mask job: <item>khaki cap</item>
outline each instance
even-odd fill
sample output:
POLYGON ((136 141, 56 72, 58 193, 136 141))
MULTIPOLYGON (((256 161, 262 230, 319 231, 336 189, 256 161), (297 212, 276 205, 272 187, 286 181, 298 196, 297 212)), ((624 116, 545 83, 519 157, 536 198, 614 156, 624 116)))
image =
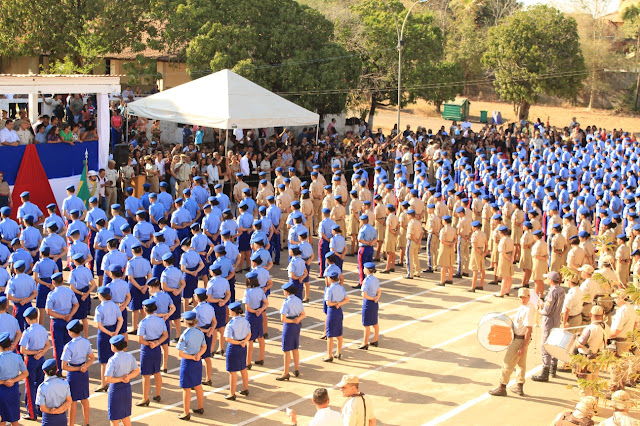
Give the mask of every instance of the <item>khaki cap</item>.
POLYGON ((596 305, 591 308, 591 315, 603 315, 604 313, 604 308, 603 310, 602 306, 596 305))
POLYGON ((355 375, 344 375, 341 380, 336 386, 340 388, 348 384, 359 384, 359 377, 355 375))
POLYGON ((619 391, 614 392, 611 398, 614 408, 620 410, 624 410, 629 408, 631 404, 630 396, 626 391, 622 390, 617 390, 619 391))
POLYGON ((586 272, 588 274, 592 274, 594 273, 594 269, 591 265, 587 264, 585 264, 578 269, 578 271, 582 272, 586 272))
POLYGON ((530 295, 530 291, 528 288, 522 287, 518 290, 518 297, 529 297, 530 295))

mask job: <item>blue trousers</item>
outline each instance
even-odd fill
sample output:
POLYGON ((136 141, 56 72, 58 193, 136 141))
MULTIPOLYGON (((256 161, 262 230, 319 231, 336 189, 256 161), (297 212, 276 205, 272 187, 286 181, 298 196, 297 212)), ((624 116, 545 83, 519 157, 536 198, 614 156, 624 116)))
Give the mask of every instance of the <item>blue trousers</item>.
POLYGON ((433 263, 431 249, 432 234, 428 234, 427 239, 427 255, 428 265, 428 269, 433 269, 432 264, 433 266, 433 263))
POLYGON ((318 249, 319 251, 319 257, 318 262, 319 260, 320 275, 323 276, 324 274, 325 269, 326 265, 325 258, 326 254, 330 251, 330 243, 322 238, 319 241, 318 249))
MULTIPOLYGON (((373 246, 361 246, 358 250, 358 259, 359 281, 359 285, 361 286, 363 282, 364 278, 364 263, 372 262, 373 258, 373 246)), ((408 246, 407 249, 408 251, 408 246)))
POLYGON ((276 234, 274 233, 271 238, 270 241, 270 246, 269 251, 273 260, 275 263, 279 263, 280 261, 281 243, 281 236, 280 234, 276 234))
POLYGON ((50 325, 50 331, 53 341, 53 345, 54 355, 58 367, 58 371, 62 371, 61 361, 61 357, 64 346, 71 340, 66 328, 67 322, 61 319, 53 318, 52 317, 50 325))
POLYGON ((25 404, 29 417, 33 419, 37 416, 41 416, 41 413, 38 407, 35 403, 38 386, 44 381, 44 374, 42 367, 46 357, 41 357, 38 361, 34 357, 30 355, 25 358, 25 364, 30 375, 25 379, 25 404))

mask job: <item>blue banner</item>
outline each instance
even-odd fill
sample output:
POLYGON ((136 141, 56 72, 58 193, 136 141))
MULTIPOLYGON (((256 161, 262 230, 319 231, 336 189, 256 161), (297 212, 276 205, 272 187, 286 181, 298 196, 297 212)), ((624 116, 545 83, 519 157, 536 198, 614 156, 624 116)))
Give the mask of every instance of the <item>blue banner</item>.
MULTIPOLYGON (((46 144, 37 144, 36 147, 41 163, 48 178, 53 179, 67 177, 82 174, 85 156, 85 150, 88 154, 88 170, 98 171, 98 141, 88 141, 80 143, 76 143, 72 146, 66 143, 46 144)), ((4 174, 4 179, 11 185, 15 184, 26 146, 12 147, 3 145, 0 149, 0 169, 4 174)))

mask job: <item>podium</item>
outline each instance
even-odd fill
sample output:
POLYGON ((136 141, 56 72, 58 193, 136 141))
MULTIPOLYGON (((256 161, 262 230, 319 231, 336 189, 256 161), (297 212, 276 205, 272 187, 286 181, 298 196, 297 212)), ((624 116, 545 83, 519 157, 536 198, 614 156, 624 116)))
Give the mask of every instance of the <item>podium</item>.
POLYGON ((142 175, 140 176, 134 176, 131 181, 131 184, 134 190, 134 194, 133 192, 134 197, 138 198, 138 199, 144 194, 144 190, 143 186, 146 182, 146 176, 142 175))

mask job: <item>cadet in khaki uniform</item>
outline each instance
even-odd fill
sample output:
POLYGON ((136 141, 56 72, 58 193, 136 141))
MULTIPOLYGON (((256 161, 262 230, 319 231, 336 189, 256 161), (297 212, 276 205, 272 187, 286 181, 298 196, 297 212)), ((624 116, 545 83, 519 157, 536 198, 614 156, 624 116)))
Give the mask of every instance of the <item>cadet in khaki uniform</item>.
POLYGON ((353 189, 350 193, 351 201, 349 205, 349 226, 351 242, 351 248, 348 256, 354 256, 356 252, 357 242, 357 235, 359 231, 359 217, 362 207, 362 202, 358 199, 358 195, 357 190, 353 189))
POLYGON ((390 203, 386 205, 387 214, 386 221, 386 227, 384 237, 384 250, 387 255, 386 269, 380 272, 383 273, 395 272, 395 262, 399 229, 399 221, 395 212, 395 208, 394 204, 390 203))
POLYGON ((441 194, 437 192, 433 195, 436 199, 435 206, 435 213, 439 218, 443 218, 444 216, 448 215, 448 209, 446 204, 442 201, 441 194))
POLYGON ((500 292, 493 294, 497 297, 502 297, 510 291, 512 283, 512 279, 514 272, 513 262, 514 248, 514 243, 510 236, 510 231, 507 226, 503 225, 496 230, 502 235, 498 247, 498 258, 497 271, 496 275, 502 278, 502 287, 500 292))
POLYGON ((234 176, 236 176, 237 182, 234 186, 232 195, 234 200, 237 205, 244 199, 243 191, 245 188, 249 188, 249 185, 243 181, 244 176, 242 173, 238 173, 234 176))
POLYGON ((486 195, 481 196, 483 205, 482 206, 482 230, 485 234, 485 235, 489 236, 491 232, 491 219, 493 215, 491 205, 489 201, 489 197, 486 195))
POLYGON ((461 206, 456 209, 456 214, 458 217, 458 223, 456 227, 457 233, 457 259, 458 265, 457 274, 454 275, 454 278, 469 277, 468 269, 469 261, 469 245, 472 232, 471 222, 466 215, 465 208, 461 206))
POLYGON ((497 263, 498 265, 498 246, 501 236, 499 232, 498 233, 498 228, 503 225, 502 220, 502 214, 497 213, 492 216, 489 239, 490 241, 490 249, 491 253, 490 260, 490 270, 494 270, 494 280, 488 284, 498 285, 497 263))
POLYGON ((504 224, 507 228, 511 229, 511 218, 514 211, 515 207, 511 201, 511 197, 510 193, 506 192, 502 194, 503 196, 504 202, 501 208, 504 224))
POLYGON ((323 186, 318 177, 319 173, 316 171, 311 172, 311 179, 312 181, 309 189, 313 206, 314 214, 313 228, 316 229, 322 219, 321 214, 322 203, 323 193, 323 186))
POLYGON ((331 211, 330 217, 335 223, 341 227, 341 229, 346 229, 346 212, 345 208, 343 204, 343 199, 341 195, 334 195, 335 204, 331 211))
POLYGON ((388 182, 385 186, 385 194, 383 198, 383 202, 386 204, 392 204, 395 206, 397 201, 395 195, 393 191, 393 184, 389 183, 388 182))
POLYGON ((532 224, 533 226, 531 231, 542 230, 542 227, 539 219, 538 218, 538 211, 534 209, 532 209, 528 211, 528 214, 529 220, 532 224))
POLYGON ((373 261, 380 261, 380 254, 384 240, 386 224, 387 210, 385 205, 380 194, 376 194, 374 199, 376 206, 374 210, 375 221, 374 225, 377 233, 379 237, 377 244, 376 254, 373 261))
POLYGON ((527 350, 528 344, 530 343, 532 330, 535 323, 535 307, 529 303, 530 299, 530 293, 528 288, 519 288, 518 293, 521 303, 515 315, 514 322, 514 337, 505 354, 499 386, 489 392, 490 395, 497 396, 507 396, 506 388, 513 371, 517 366, 516 388, 512 391, 520 396, 524 396, 523 387, 525 381, 527 350))
POLYGON ((452 224, 455 229, 457 226, 459 219, 458 215, 456 214, 459 207, 463 207, 463 203, 462 200, 465 194, 461 191, 457 191, 459 192, 455 192, 455 198, 450 197, 447 203, 448 207, 451 202, 453 202, 453 206, 450 210, 450 214, 452 215, 452 224))
POLYGON ((276 178, 275 176, 274 183, 274 187, 278 188, 277 187, 281 184, 284 184, 284 180, 285 178, 283 175, 283 168, 281 167, 277 167, 275 170, 276 178))
POLYGON ((481 230, 482 226, 481 221, 475 221, 470 224, 474 232, 471 236, 471 252, 469 264, 469 269, 473 272, 472 287, 466 291, 471 292, 475 292, 476 289, 481 290, 483 289, 485 277, 485 255, 488 250, 488 240, 486 234, 481 230), (478 275, 480 275, 480 282, 477 286, 478 279, 478 275))
POLYGON ((524 212, 520 208, 520 200, 517 199, 513 201, 514 209, 511 218, 511 237, 514 242, 515 246, 515 261, 520 261, 521 249, 520 243, 523 232, 523 225, 525 217, 524 212))
POLYGON ((551 257, 550 261, 549 270, 558 272, 564 263, 563 255, 567 247, 567 243, 565 237, 562 235, 561 230, 562 226, 558 223, 554 224, 552 229, 551 244, 551 257))
POLYGON ((570 238, 569 243, 570 248, 568 252, 567 257, 566 265, 570 268, 577 272, 578 272, 579 268, 584 264, 585 256, 584 250, 579 246, 580 243, 578 235, 575 235, 570 238))
POLYGON ((616 272, 623 286, 627 287, 626 286, 629 280, 631 259, 631 253, 629 248, 626 243, 627 242, 627 238, 625 234, 620 234, 616 237, 617 239, 618 247, 615 253, 616 267, 616 272))
POLYGON ((260 181, 260 187, 258 192, 256 196, 256 204, 259 206, 268 206, 267 197, 275 195, 271 189, 268 185, 268 180, 264 179, 260 181))
POLYGON ((424 212, 425 208, 423 201, 418 197, 418 192, 415 188, 410 191, 411 197, 409 201, 410 207, 416 211, 416 217, 420 222, 424 216, 424 212))
POLYGON ((529 288, 529 281, 531 277, 533 264, 532 255, 532 248, 535 242, 534 237, 532 233, 533 225, 531 222, 527 221, 522 224, 523 232, 520 241, 520 245, 521 253, 519 262, 519 266, 523 271, 522 287, 529 288))
POLYGON ((334 196, 332 192, 332 186, 330 185, 325 185, 324 188, 324 196, 322 201, 321 206, 322 209, 326 208, 330 210, 332 210, 335 204, 335 201, 334 196))
POLYGON ((359 191, 359 199, 364 202, 365 201, 373 202, 373 198, 371 192, 366 186, 367 182, 364 180, 360 180, 360 182, 359 183, 361 187, 359 191))
POLYGON ((471 207, 472 217, 473 221, 481 221, 482 219, 483 203, 479 196, 481 192, 477 189, 472 190, 472 200, 471 207))
POLYGON ((288 216, 291 211, 291 203, 292 201, 289 195, 284 191, 286 186, 282 183, 277 185, 276 206, 280 209, 281 213, 279 227, 280 232, 281 244, 286 244, 287 242, 288 232, 287 234, 286 220, 288 216))
POLYGON ((593 244, 591 241, 590 234, 586 231, 579 231, 578 236, 580 240, 580 247, 582 247, 584 251, 585 256, 584 263, 595 267, 595 252, 593 244))
POLYGON ((438 252, 439 242, 439 234, 442 227, 442 219, 435 214, 435 205, 430 203, 427 207, 428 214, 427 215, 426 229, 427 235, 427 244, 426 248, 427 252, 427 269, 423 270, 423 272, 431 273, 434 272, 434 268, 436 261, 436 256, 438 252))
POLYGON ((300 211, 304 214, 306 221, 306 226, 309 232, 309 244, 313 245, 312 237, 314 232, 313 228, 314 214, 314 207, 312 202, 310 198, 310 191, 304 188, 301 192, 301 206, 300 211))
POLYGON ((416 213, 414 209, 408 209, 407 213, 409 220, 407 228, 407 246, 406 250, 407 264, 407 274, 404 278, 411 279, 415 277, 420 277, 420 268, 418 255, 422 237, 422 227, 420 221, 416 218, 416 213))
POLYGON ((333 184, 332 191, 334 196, 339 194, 342 198, 342 200, 347 200, 348 198, 348 192, 346 186, 340 184, 340 176, 334 176, 333 180, 333 184))
POLYGON ((439 239, 440 241, 438 256, 438 264, 441 268, 441 281, 436 285, 441 286, 453 283, 453 266, 455 261, 454 257, 455 257, 456 230, 451 225, 452 220, 451 216, 447 215, 442 218, 443 227, 440 231, 439 239), (448 272, 449 280, 445 280, 448 272))
POLYGON ((541 229, 532 232, 535 241, 531 251, 532 257, 532 275, 531 277, 534 282, 536 295, 537 293, 539 297, 542 297, 544 286, 544 275, 548 272, 549 252, 548 247, 544 240, 544 235, 541 229))
POLYGON ((174 171, 176 178, 176 185, 175 183, 176 194, 182 194, 185 189, 189 188, 190 185, 189 178, 191 172, 191 168, 188 162, 188 156, 184 154, 180 154, 180 160, 174 167, 174 171))
POLYGON ((399 260, 396 264, 396 266, 403 266, 404 262, 405 253, 405 249, 407 244, 407 229, 409 221, 409 218, 407 214, 407 210, 409 209, 409 204, 407 201, 403 201, 400 203, 399 226, 399 232, 397 245, 399 250, 400 255, 399 260))
POLYGON ((296 176, 297 172, 295 168, 291 167, 290 169, 289 167, 289 172, 291 189, 293 190, 294 194, 294 199, 300 199, 301 191, 301 180, 296 176))

